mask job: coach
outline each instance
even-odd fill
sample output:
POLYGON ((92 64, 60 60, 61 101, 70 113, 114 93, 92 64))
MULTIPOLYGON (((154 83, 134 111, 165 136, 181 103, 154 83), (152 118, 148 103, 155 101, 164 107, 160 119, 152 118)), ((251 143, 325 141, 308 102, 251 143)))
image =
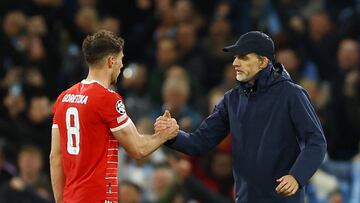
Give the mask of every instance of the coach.
MULTIPOLYGON (((322 162, 326 151, 326 142, 320 122, 313 108, 307 93, 302 87, 293 83, 289 75, 281 64, 275 63, 274 54, 274 44, 271 38, 262 32, 252 31, 241 36, 235 44, 224 48, 224 51, 234 54, 233 64, 239 85, 227 92, 209 117, 205 119, 198 129, 194 133, 179 132, 177 137, 165 144, 171 148, 190 155, 199 155, 211 150, 230 132, 232 138, 233 170, 235 180, 236 198, 236 203, 295 203, 304 202, 305 186, 322 162)), ((165 115, 158 118, 155 127, 156 131, 166 127, 169 115, 165 115)))

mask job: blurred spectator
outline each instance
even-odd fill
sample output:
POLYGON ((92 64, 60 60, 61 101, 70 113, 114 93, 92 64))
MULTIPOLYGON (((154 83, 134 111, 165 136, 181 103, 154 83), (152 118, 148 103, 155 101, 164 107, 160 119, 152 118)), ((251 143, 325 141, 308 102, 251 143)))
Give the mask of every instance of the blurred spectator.
POLYGON ((171 185, 175 183, 174 173, 169 166, 160 166, 156 168, 155 169, 152 175, 151 188, 152 193, 151 194, 151 201, 154 202, 160 202, 160 199, 164 197, 167 193, 170 188, 171 185))
POLYGON ((219 77, 223 72, 222 66, 223 67, 231 60, 231 56, 222 51, 222 48, 229 44, 232 39, 231 30, 231 25, 229 21, 225 19, 215 19, 211 24, 209 30, 209 37, 205 38, 203 44, 206 57, 206 61, 208 61, 205 72, 206 74, 205 85, 206 89, 208 89, 219 83, 221 78, 219 77))
POLYGON ((168 68, 168 69, 165 74, 165 80, 169 78, 178 78, 181 80, 187 80, 189 83, 191 92, 190 93, 188 97, 188 102, 191 106, 192 105, 198 109, 198 111, 204 112, 202 111, 205 110, 203 105, 202 105, 204 101, 203 95, 204 95, 202 87, 199 80, 188 73, 182 66, 177 65, 173 65, 168 68))
POLYGON ((103 29, 110 31, 118 35, 120 35, 121 31, 121 24, 119 20, 113 17, 109 16, 105 17, 106 18, 101 19, 101 23, 100 28, 103 29))
POLYGON ((223 195, 224 196, 229 198, 230 200, 233 196, 233 189, 234 191, 233 185, 234 183, 232 175, 232 158, 229 153, 225 153, 217 152, 219 153, 215 153, 211 161, 211 165, 210 167, 211 169, 210 176, 215 183, 216 185, 216 191, 223 195))
POLYGON ((47 7, 57 6, 61 4, 62 2, 62 0, 33 0, 34 3, 40 6, 49 6, 47 7))
MULTIPOLYGON (((114 17, 118 15, 122 22, 122 35, 126 40, 124 49, 124 53, 127 54, 126 59, 133 61, 138 61, 147 60, 146 54, 143 54, 149 50, 147 50, 152 41, 154 35, 154 31, 158 24, 158 22, 154 14, 154 4, 152 0, 125 0, 119 1, 107 0, 114 2, 115 6, 114 8, 109 7, 109 4, 105 4, 106 8, 106 13, 110 11, 115 11, 120 9, 119 13, 114 13, 114 17), (139 51, 140 47, 145 49, 139 51)), ((98 1, 103 4, 107 1, 98 1)))
POLYGON ((152 100, 154 102, 158 104, 161 103, 161 88, 163 84, 164 79, 166 70, 172 65, 176 63, 179 57, 176 45, 176 43, 173 39, 169 38, 163 38, 158 40, 157 44, 156 57, 156 64, 150 75, 149 88, 149 93, 152 100))
POLYGON ((98 14, 96 9, 91 7, 81 7, 76 13, 74 19, 73 18, 75 26, 75 27, 69 30, 71 35, 72 40, 79 46, 77 47, 81 47, 82 40, 89 34, 93 33, 99 29, 99 19, 98 14))
POLYGON ((15 176, 17 172, 15 168, 12 164, 7 161, 4 152, 4 146, 1 146, 4 144, 2 140, 0 140, 0 185, 4 183, 5 182, 9 181, 11 178, 15 176))
POLYGON ((125 182, 120 183, 119 190, 119 202, 124 203, 140 203, 144 201, 141 201, 141 188, 137 185, 134 183, 125 181, 125 182))
POLYGON ((3 76, 11 67, 19 65, 25 65, 25 50, 28 45, 27 40, 24 34, 24 30, 26 25, 26 16, 20 11, 13 11, 6 13, 2 23, 2 31, 0 34, 0 43, 2 46, 0 53, 0 76, 3 76))
POLYGON ((355 40, 349 39, 344 39, 340 42, 337 57, 338 74, 334 75, 332 82, 332 108, 335 114, 335 119, 337 127, 337 132, 335 136, 331 138, 333 145, 329 145, 329 151, 330 157, 334 159, 349 160, 356 154, 359 152, 359 145, 360 137, 358 132, 360 132, 359 124, 360 120, 360 102, 359 98, 360 84, 360 77, 359 73, 360 69, 360 62, 359 57, 360 53, 358 44, 355 40))
MULTIPOLYGON (((222 69, 222 77, 221 82, 214 88, 216 89, 220 89, 225 92, 231 89, 237 85, 238 83, 235 76, 234 75, 234 68, 232 64, 226 64, 224 67, 223 71, 222 69)), ((211 94, 211 90, 209 94, 210 96, 211 94)))
POLYGON ((30 36, 41 36, 46 35, 48 31, 47 32, 47 27, 45 21, 45 19, 40 15, 36 15, 29 18, 27 24, 27 31, 30 36))
POLYGON ((30 202, 36 203, 51 202, 52 200, 50 185, 50 181, 48 177, 42 174, 43 161, 42 154, 39 148, 32 146, 24 146, 20 151, 18 158, 19 172, 19 176, 12 178, 9 182, 5 182, 0 189, 0 202, 16 203, 25 201, 30 202))
POLYGON ((80 8, 83 7, 95 7, 97 2, 97 0, 77 0, 77 2, 80 8))
POLYGON ((234 195, 230 194, 230 198, 220 193, 213 190, 196 176, 194 176, 191 162, 190 162, 185 159, 176 156, 176 151, 175 154, 168 154, 168 160, 171 167, 176 174, 176 181, 168 191, 168 195, 172 194, 175 198, 175 200, 177 199, 181 202, 186 202, 197 201, 211 203, 229 203, 234 201, 232 196, 234 195))
POLYGON ((51 115, 50 107, 50 103, 49 99, 45 96, 40 94, 40 95, 31 96, 30 100, 29 98, 28 108, 25 116, 18 120, 17 125, 19 126, 15 129, 18 129, 19 137, 20 137, 19 144, 32 144, 42 149, 45 153, 44 157, 46 169, 49 163, 47 158, 50 151, 50 142, 51 136, 49 136, 51 131, 51 122, 50 113, 51 115))
POLYGON ((44 88, 46 82, 45 81, 40 71, 35 67, 28 67, 28 68, 25 72, 24 79, 24 83, 29 85, 35 88, 40 88, 38 89, 44 88))
MULTIPOLYGON (((155 31, 154 32, 154 39, 157 41, 161 39, 162 38, 170 37, 174 37, 176 32, 176 25, 174 13, 172 7, 166 8, 167 9, 160 7, 158 9, 158 17, 160 22, 159 23, 155 31)), ((163 5, 159 3, 159 7, 163 5)))
POLYGON ((198 14, 194 7, 193 2, 189 0, 177 0, 176 2, 175 0, 174 8, 175 18, 178 25, 185 23, 192 25, 196 30, 200 30, 203 25, 204 22, 202 16, 198 14))
MULTIPOLYGON (((152 180, 151 178, 154 172, 154 166, 151 158, 155 155, 151 155, 141 160, 133 160, 131 159, 127 156, 125 151, 120 151, 120 154, 123 160, 122 161, 122 169, 119 173, 119 180, 127 182, 131 182, 137 185, 142 188, 143 188, 141 192, 142 194, 142 199, 145 200, 149 200, 151 197, 151 184, 152 180)), ((159 153, 158 151, 154 153, 159 153)))
POLYGON ((311 17, 309 24, 309 38, 305 41, 308 54, 312 61, 314 61, 318 68, 319 74, 322 79, 329 80, 332 73, 336 70, 335 65, 336 45, 337 41, 333 23, 331 21, 329 16, 324 12, 318 12, 311 17))
POLYGON ((7 109, 7 113, 8 119, 13 120, 18 119, 22 112, 24 112, 26 106, 25 99, 22 88, 21 84, 15 83, 9 87, 8 92, 3 101, 3 103, 6 109, 7 109))
POLYGON ((316 67, 313 63, 306 61, 301 60, 300 55, 297 51, 291 48, 284 48, 286 49, 281 49, 277 51, 276 56, 277 61, 283 64, 286 69, 289 73, 293 81, 298 84, 302 82, 301 81, 307 79, 305 80, 319 81, 319 77, 318 72, 316 67))
POLYGON ((177 118, 179 125, 182 129, 193 130, 200 125, 201 118, 200 114, 193 110, 188 104, 188 100, 191 93, 189 82, 188 78, 178 78, 174 77, 174 78, 169 77, 166 80, 162 89, 163 99, 163 107, 161 111, 156 112, 153 116, 153 118, 156 118, 162 114, 163 110, 169 110, 173 118, 177 118))
POLYGON ((121 87, 125 90, 126 94, 124 94, 124 98, 127 109, 128 114, 133 120, 135 123, 141 117, 147 113, 152 107, 150 99, 147 94, 146 90, 147 82, 147 67, 143 64, 132 63, 123 69, 123 77, 121 83, 121 87))
POLYGON ((179 24, 176 36, 177 45, 179 56, 179 62, 187 71, 192 73, 197 79, 203 82, 205 78, 204 79, 205 68, 207 64, 204 63, 203 56, 203 51, 199 45, 198 41, 197 32, 196 28, 192 25, 187 23, 187 24, 179 24))
POLYGON ((25 29, 26 21, 26 16, 20 11, 13 11, 8 13, 7 13, 4 19, 3 24, 3 30, 7 37, 16 37, 23 32, 24 27, 25 29))

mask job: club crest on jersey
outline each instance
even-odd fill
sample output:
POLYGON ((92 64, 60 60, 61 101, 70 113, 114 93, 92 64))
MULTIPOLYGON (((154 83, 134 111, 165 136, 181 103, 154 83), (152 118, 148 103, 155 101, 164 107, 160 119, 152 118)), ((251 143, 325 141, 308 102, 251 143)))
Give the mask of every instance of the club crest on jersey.
POLYGON ((126 113, 125 108, 125 107, 124 103, 120 100, 118 102, 117 100, 116 106, 116 110, 121 114, 125 114, 126 113))

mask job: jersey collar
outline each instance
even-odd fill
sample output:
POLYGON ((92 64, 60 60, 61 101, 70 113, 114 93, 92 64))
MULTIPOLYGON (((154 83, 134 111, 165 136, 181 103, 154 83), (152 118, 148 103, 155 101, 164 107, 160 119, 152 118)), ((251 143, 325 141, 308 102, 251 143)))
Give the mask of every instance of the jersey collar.
POLYGON ((80 82, 83 84, 88 84, 97 83, 103 87, 107 89, 105 86, 98 81, 96 80, 88 80, 84 79, 80 82))

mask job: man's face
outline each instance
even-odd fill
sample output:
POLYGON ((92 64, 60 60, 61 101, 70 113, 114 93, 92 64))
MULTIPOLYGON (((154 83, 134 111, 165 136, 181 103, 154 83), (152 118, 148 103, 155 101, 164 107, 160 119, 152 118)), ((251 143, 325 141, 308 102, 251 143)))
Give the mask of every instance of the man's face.
POLYGON ((113 58, 114 62, 113 65, 112 69, 113 68, 112 76, 111 80, 111 84, 116 84, 117 80, 118 77, 120 73, 122 68, 123 68, 123 62, 122 62, 124 55, 122 50, 118 55, 114 55, 113 58))
POLYGON ((20 171, 26 175, 36 174, 40 172, 42 168, 42 159, 41 155, 35 153, 27 152, 22 152, 19 156, 18 162, 20 171))
POLYGON ((120 195, 119 194, 120 202, 125 203, 140 203, 141 201, 141 195, 137 189, 130 185, 126 184, 122 184, 119 189, 120 195))
POLYGON ((345 71, 347 71, 358 66, 359 62, 359 48, 356 42, 356 41, 348 39, 347 40, 343 40, 340 44, 338 51, 337 57, 338 59, 338 64, 341 69, 345 71))
POLYGON ((175 63, 175 62, 177 58, 177 54, 175 45, 175 41, 168 39, 163 39, 158 42, 157 55, 157 61, 160 65, 161 66, 167 66, 172 64, 175 63))
POLYGON ((236 73, 236 79, 241 82, 247 82, 253 79, 256 74, 263 68, 261 68, 262 60, 254 53, 248 53, 250 54, 242 55, 235 55, 235 58, 233 62, 233 65, 235 69, 236 73))

